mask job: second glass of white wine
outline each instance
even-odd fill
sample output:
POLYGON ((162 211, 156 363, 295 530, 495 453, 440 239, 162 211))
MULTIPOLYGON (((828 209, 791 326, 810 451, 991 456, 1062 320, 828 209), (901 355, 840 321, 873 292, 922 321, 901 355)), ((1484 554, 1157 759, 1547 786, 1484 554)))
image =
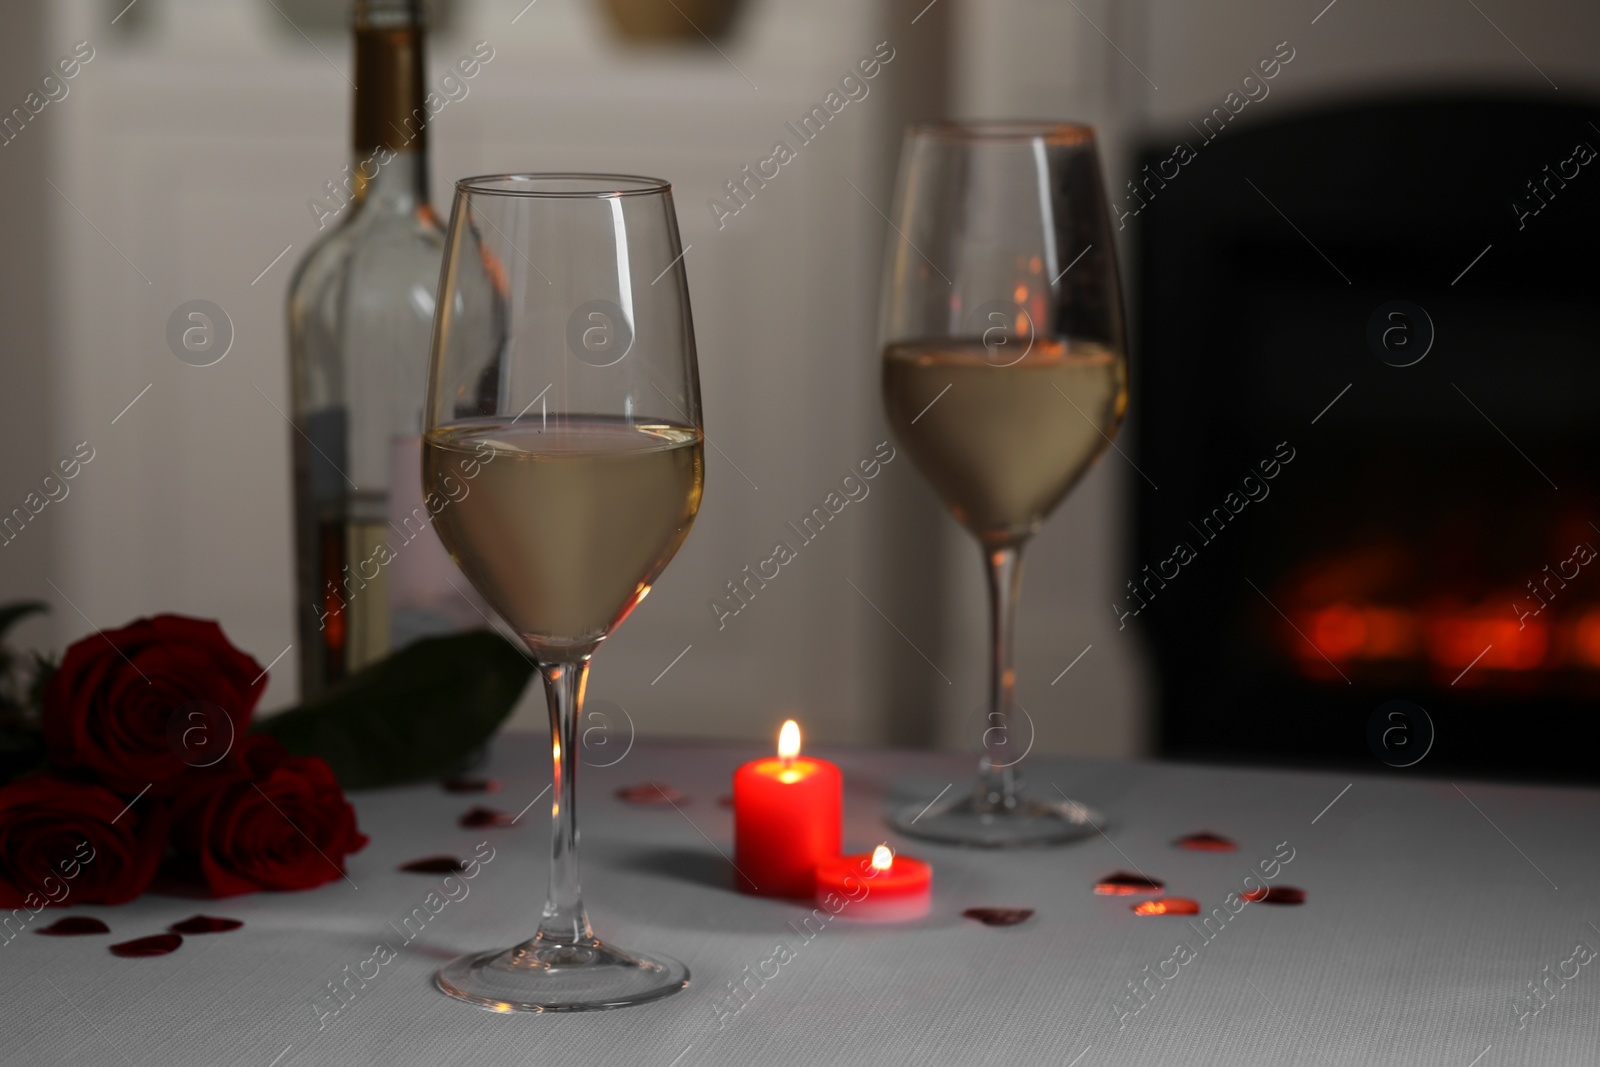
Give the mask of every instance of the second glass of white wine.
POLYGON ((1124 416, 1127 400, 1124 328, 1113 242, 1092 128, 1064 123, 933 123, 912 126, 904 143, 882 297, 882 388, 890 427, 955 519, 977 539, 985 560, 991 598, 991 675, 983 733, 985 747, 975 791, 928 807, 911 806, 892 820, 906 834, 952 843, 992 847, 1062 843, 1093 833, 1101 818, 1071 798, 1025 790, 1019 776, 1015 723, 1015 621, 1023 547, 1111 442, 1124 416))
POLYGON ((448 995, 497 1011, 580 1011, 620 1007, 668 996, 688 985, 688 968, 673 959, 621 950, 594 936, 581 899, 576 806, 577 732, 591 657, 610 632, 639 604, 683 542, 698 512, 703 488, 703 438, 695 345, 677 221, 667 182, 619 175, 521 174, 466 179, 458 183, 437 302, 422 472, 435 528, 468 580, 520 636, 536 661, 547 692, 553 744, 552 855, 548 898, 536 933, 519 945, 460 958, 438 971, 435 984, 448 995))

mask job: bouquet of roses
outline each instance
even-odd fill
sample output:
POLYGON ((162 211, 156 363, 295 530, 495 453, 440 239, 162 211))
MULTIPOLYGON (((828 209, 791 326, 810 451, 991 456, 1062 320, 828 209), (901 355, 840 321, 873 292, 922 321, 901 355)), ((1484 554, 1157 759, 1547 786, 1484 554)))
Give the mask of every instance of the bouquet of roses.
POLYGON ((86 637, 68 648, 58 668, 42 665, 35 712, 46 765, 0 787, 0 909, 39 908, 68 902, 117 904, 139 896, 162 868, 218 897, 254 891, 306 889, 344 876, 345 857, 367 844, 330 765, 317 755, 294 755, 273 737, 247 733, 267 675, 255 659, 231 645, 216 622, 161 614, 86 637))
MULTIPOLYGON (((268 673, 253 658, 232 645, 215 622, 167 614, 90 635, 70 646, 58 666, 38 654, 24 660, 0 642, 0 910, 74 902, 116 904, 138 897, 163 872, 219 897, 255 891, 307 889, 345 876, 345 858, 368 843, 342 790, 422 782, 454 773, 477 756, 514 707, 534 668, 525 654, 490 630, 422 639, 349 677, 338 686, 299 707, 252 722, 268 673)), ((14 622, 45 607, 29 603, 0 607, 0 638, 14 622)))

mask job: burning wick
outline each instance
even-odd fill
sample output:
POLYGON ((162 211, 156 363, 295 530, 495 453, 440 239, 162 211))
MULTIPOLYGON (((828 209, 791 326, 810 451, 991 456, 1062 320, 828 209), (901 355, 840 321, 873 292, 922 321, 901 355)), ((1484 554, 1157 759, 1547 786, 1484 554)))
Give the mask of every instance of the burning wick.
POLYGON ((839 856, 819 863, 815 875, 816 885, 815 902, 831 909, 830 900, 849 899, 849 907, 838 913, 845 921, 896 922, 918 919, 928 914, 931 906, 932 870, 926 863, 912 856, 897 856, 885 842, 870 852, 839 856), (862 892, 868 883, 871 891, 862 892))
POLYGON ((781 728, 778 743, 778 753, 781 760, 786 774, 791 771, 794 762, 800 751, 801 740, 798 724, 793 720, 786 720, 781 728))

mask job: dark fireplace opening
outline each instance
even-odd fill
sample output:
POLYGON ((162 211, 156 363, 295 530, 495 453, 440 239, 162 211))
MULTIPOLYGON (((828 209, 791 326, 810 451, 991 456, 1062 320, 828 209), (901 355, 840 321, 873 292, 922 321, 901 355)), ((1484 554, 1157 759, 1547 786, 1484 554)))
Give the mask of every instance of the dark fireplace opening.
POLYGON ((1149 479, 1138 481, 1134 571, 1117 609, 1149 639, 1159 674, 1159 752, 1166 757, 1370 768, 1405 762, 1373 741, 1392 720, 1408 730, 1414 772, 1573 780, 1600 779, 1600 466, 1600 107, 1463 97, 1365 102, 1221 133, 1168 181, 1173 144, 1155 143, 1141 158, 1138 225, 1135 458, 1149 479), (1424 709, 1433 734, 1414 718, 1387 718, 1397 699, 1424 709))

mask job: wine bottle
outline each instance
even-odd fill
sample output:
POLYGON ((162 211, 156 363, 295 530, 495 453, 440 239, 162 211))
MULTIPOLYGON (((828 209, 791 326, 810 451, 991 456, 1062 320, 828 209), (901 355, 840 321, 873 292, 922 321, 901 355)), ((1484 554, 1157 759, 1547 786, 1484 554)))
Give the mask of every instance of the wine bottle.
POLYGON ((297 607, 302 696, 308 699, 409 640, 456 626, 447 608, 432 612, 416 587, 426 587, 436 561, 451 567, 421 505, 420 430, 434 302, 443 252, 444 233, 429 201, 422 0, 354 0, 353 161, 311 206, 324 233, 301 260, 289 286, 297 607))

